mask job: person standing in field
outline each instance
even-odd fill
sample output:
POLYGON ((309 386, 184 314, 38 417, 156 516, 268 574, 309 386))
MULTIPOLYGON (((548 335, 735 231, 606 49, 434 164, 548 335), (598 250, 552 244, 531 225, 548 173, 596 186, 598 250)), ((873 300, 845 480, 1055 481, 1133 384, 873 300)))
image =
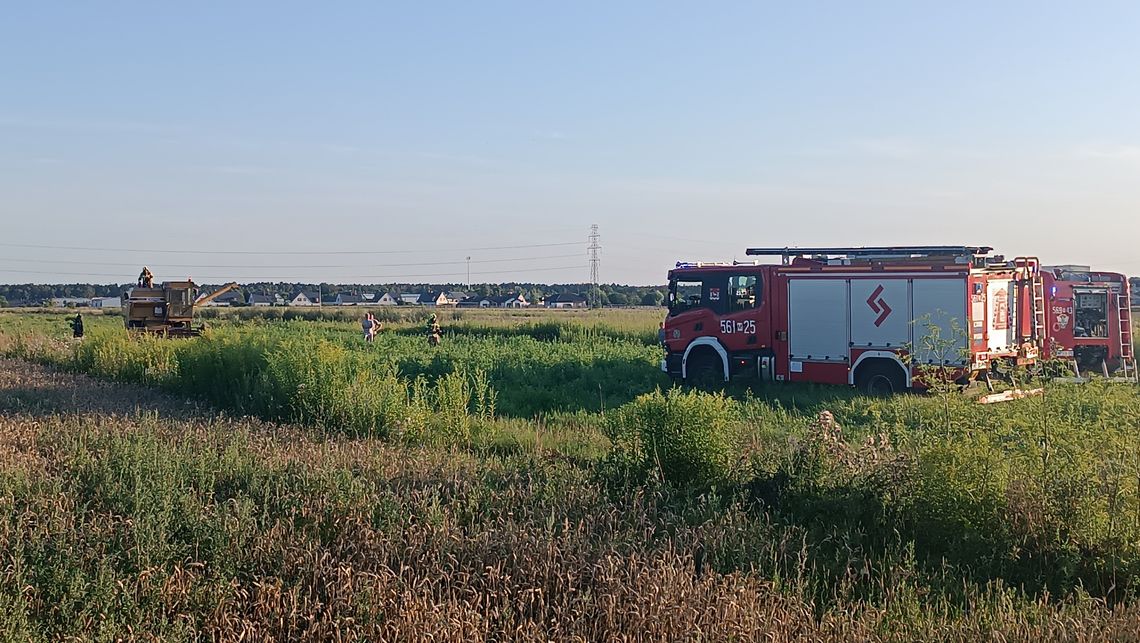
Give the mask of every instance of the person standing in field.
POLYGON ((428 335, 429 345, 434 346, 438 346, 441 340, 441 328, 437 319, 437 315, 433 313, 428 322, 428 335))
POLYGON ((375 317, 374 313, 369 312, 368 317, 371 322, 371 327, 369 333, 369 337, 367 341, 372 342, 382 329, 382 322, 375 317))
POLYGON ((362 321, 362 328, 364 340, 369 343, 373 342, 375 330, 375 321, 371 312, 365 314, 365 316, 362 321))
POLYGON ((82 338, 84 334, 84 325, 81 313, 77 313, 71 324, 73 332, 73 337, 78 338, 82 338))

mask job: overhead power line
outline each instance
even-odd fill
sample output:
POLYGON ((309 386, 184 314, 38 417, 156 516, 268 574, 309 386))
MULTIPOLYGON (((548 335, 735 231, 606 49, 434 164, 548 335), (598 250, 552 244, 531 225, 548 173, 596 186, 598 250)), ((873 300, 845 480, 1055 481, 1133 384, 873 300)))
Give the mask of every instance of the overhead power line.
MULTIPOLYGON (((248 269, 286 269, 377 268, 423 266, 435 266, 496 263, 502 263, 520 261, 536 261, 552 259, 578 258, 580 254, 571 254, 495 259, 472 260, 468 262, 463 260, 434 262, 404 262, 392 264, 351 264, 307 265, 303 264, 273 265, 178 264, 156 263, 149 264, 164 268, 209 269, 213 268, 248 269)), ((0 262, 105 266, 138 266, 139 262, 109 262, 70 260, 11 258, 0 258, 0 262)))
MULTIPOLYGON (((347 250, 313 251, 265 251, 187 250, 143 248, 122 248, 88 247, 27 244, 0 243, 1 247, 104 252, 129 252, 153 254, 157 253, 176 254, 260 255, 373 255, 396 254, 424 254, 424 250, 371 250, 367 251, 347 250)), ((581 246, 581 241, 568 242, 484 247, 452 248, 448 249, 434 248, 429 251, 438 253, 447 252, 463 252, 558 247, 581 246)))
MULTIPOLYGON (((516 274, 519 272, 532 272, 579 269, 583 266, 579 265, 572 265, 570 266, 547 267, 541 268, 524 268, 508 270, 482 271, 472 271, 470 275, 511 274, 516 274)), ((352 279, 384 279, 388 280, 395 279, 448 276, 455 277, 461 277, 466 273, 460 272, 421 274, 401 275, 375 275, 353 276, 352 279)))
MULTIPOLYGON (((372 279, 380 280, 393 281, 415 278, 432 277, 461 277, 466 273, 460 272, 408 274, 374 275, 358 275, 338 276, 337 281, 372 279)), ((52 271, 40 271, 5 269, 0 269, 0 274, 12 273, 23 274, 84 276, 89 277, 108 277, 120 279, 120 283, 128 283, 134 280, 121 281, 123 275, 119 273, 64 272, 52 271)), ((518 268, 490 271, 472 271, 470 275, 497 275, 552 271, 561 270, 575 270, 582 269, 582 265, 535 268, 518 268)), ((246 277, 240 280, 247 283, 254 282, 294 282, 313 283, 312 281, 263 277, 254 278, 246 277)), ((207 276, 201 277, 196 281, 230 281, 232 277, 207 276)), ((320 282, 328 283, 331 279, 324 279, 320 282)))

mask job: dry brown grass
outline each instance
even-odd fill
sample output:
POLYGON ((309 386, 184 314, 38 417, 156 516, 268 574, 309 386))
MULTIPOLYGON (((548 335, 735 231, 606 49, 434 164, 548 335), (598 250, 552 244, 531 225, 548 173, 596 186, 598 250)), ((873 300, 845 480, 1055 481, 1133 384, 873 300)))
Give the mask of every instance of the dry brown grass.
POLYGON ((636 489, 613 496, 576 467, 529 457, 481 458, 462 451, 399 447, 373 440, 327 439, 301 428, 223 417, 147 389, 104 383, 11 360, 0 364, 0 639, 25 639, 394 640, 452 641, 739 640, 799 641, 850 640, 1140 640, 1140 608, 1131 602, 1109 609, 1096 601, 1028 599, 998 588, 968 588, 963 602, 928 595, 902 571, 882 570, 883 597, 872 602, 844 596, 818 605, 795 577, 805 569, 785 566, 779 580, 766 569, 719 570, 715 552, 751 547, 761 550, 746 558, 781 555, 791 538, 734 503, 698 518, 680 515, 656 492, 636 489))

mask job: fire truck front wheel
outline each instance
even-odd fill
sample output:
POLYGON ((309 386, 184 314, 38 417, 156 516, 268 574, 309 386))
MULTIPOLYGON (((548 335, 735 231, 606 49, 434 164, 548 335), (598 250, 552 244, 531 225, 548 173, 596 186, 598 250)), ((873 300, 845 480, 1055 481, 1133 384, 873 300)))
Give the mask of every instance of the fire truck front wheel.
POLYGON ((905 375, 897 365, 888 360, 870 360, 859 368, 856 377, 855 383, 858 390, 863 393, 870 396, 886 396, 901 392, 905 389, 905 375))
POLYGON ((703 390, 713 390, 724 385, 725 380, 722 362, 718 356, 710 351, 703 351, 690 358, 686 371, 686 383, 690 386, 703 390))

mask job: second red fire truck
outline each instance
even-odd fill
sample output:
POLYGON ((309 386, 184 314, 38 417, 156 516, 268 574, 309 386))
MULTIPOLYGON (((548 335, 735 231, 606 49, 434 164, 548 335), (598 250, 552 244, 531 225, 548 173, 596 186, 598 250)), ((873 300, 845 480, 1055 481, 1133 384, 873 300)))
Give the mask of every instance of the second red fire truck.
POLYGON ((1095 271, 1085 267, 1057 267, 1042 271, 1043 289, 1047 296, 1045 310, 1048 341, 1042 346, 1047 357, 1063 360, 1070 364, 1078 376, 1091 372, 1106 376, 1116 372, 1124 378, 1135 379, 1137 375, 1134 351, 1128 278, 1123 274, 1095 271))
POLYGON ((846 384, 874 394, 897 392, 918 385, 918 368, 925 365, 947 366, 967 377, 988 373, 1003 362, 1030 366, 1045 358, 1069 359, 1080 369, 1119 372, 1134 379, 1127 279, 1111 273, 1074 273, 1042 268, 1035 257, 1004 258, 981 246, 900 246, 896 247, 751 248, 747 255, 780 257, 780 263, 679 263, 669 274, 668 316, 664 325, 665 358, 661 368, 673 377, 704 386, 740 378, 846 384))

